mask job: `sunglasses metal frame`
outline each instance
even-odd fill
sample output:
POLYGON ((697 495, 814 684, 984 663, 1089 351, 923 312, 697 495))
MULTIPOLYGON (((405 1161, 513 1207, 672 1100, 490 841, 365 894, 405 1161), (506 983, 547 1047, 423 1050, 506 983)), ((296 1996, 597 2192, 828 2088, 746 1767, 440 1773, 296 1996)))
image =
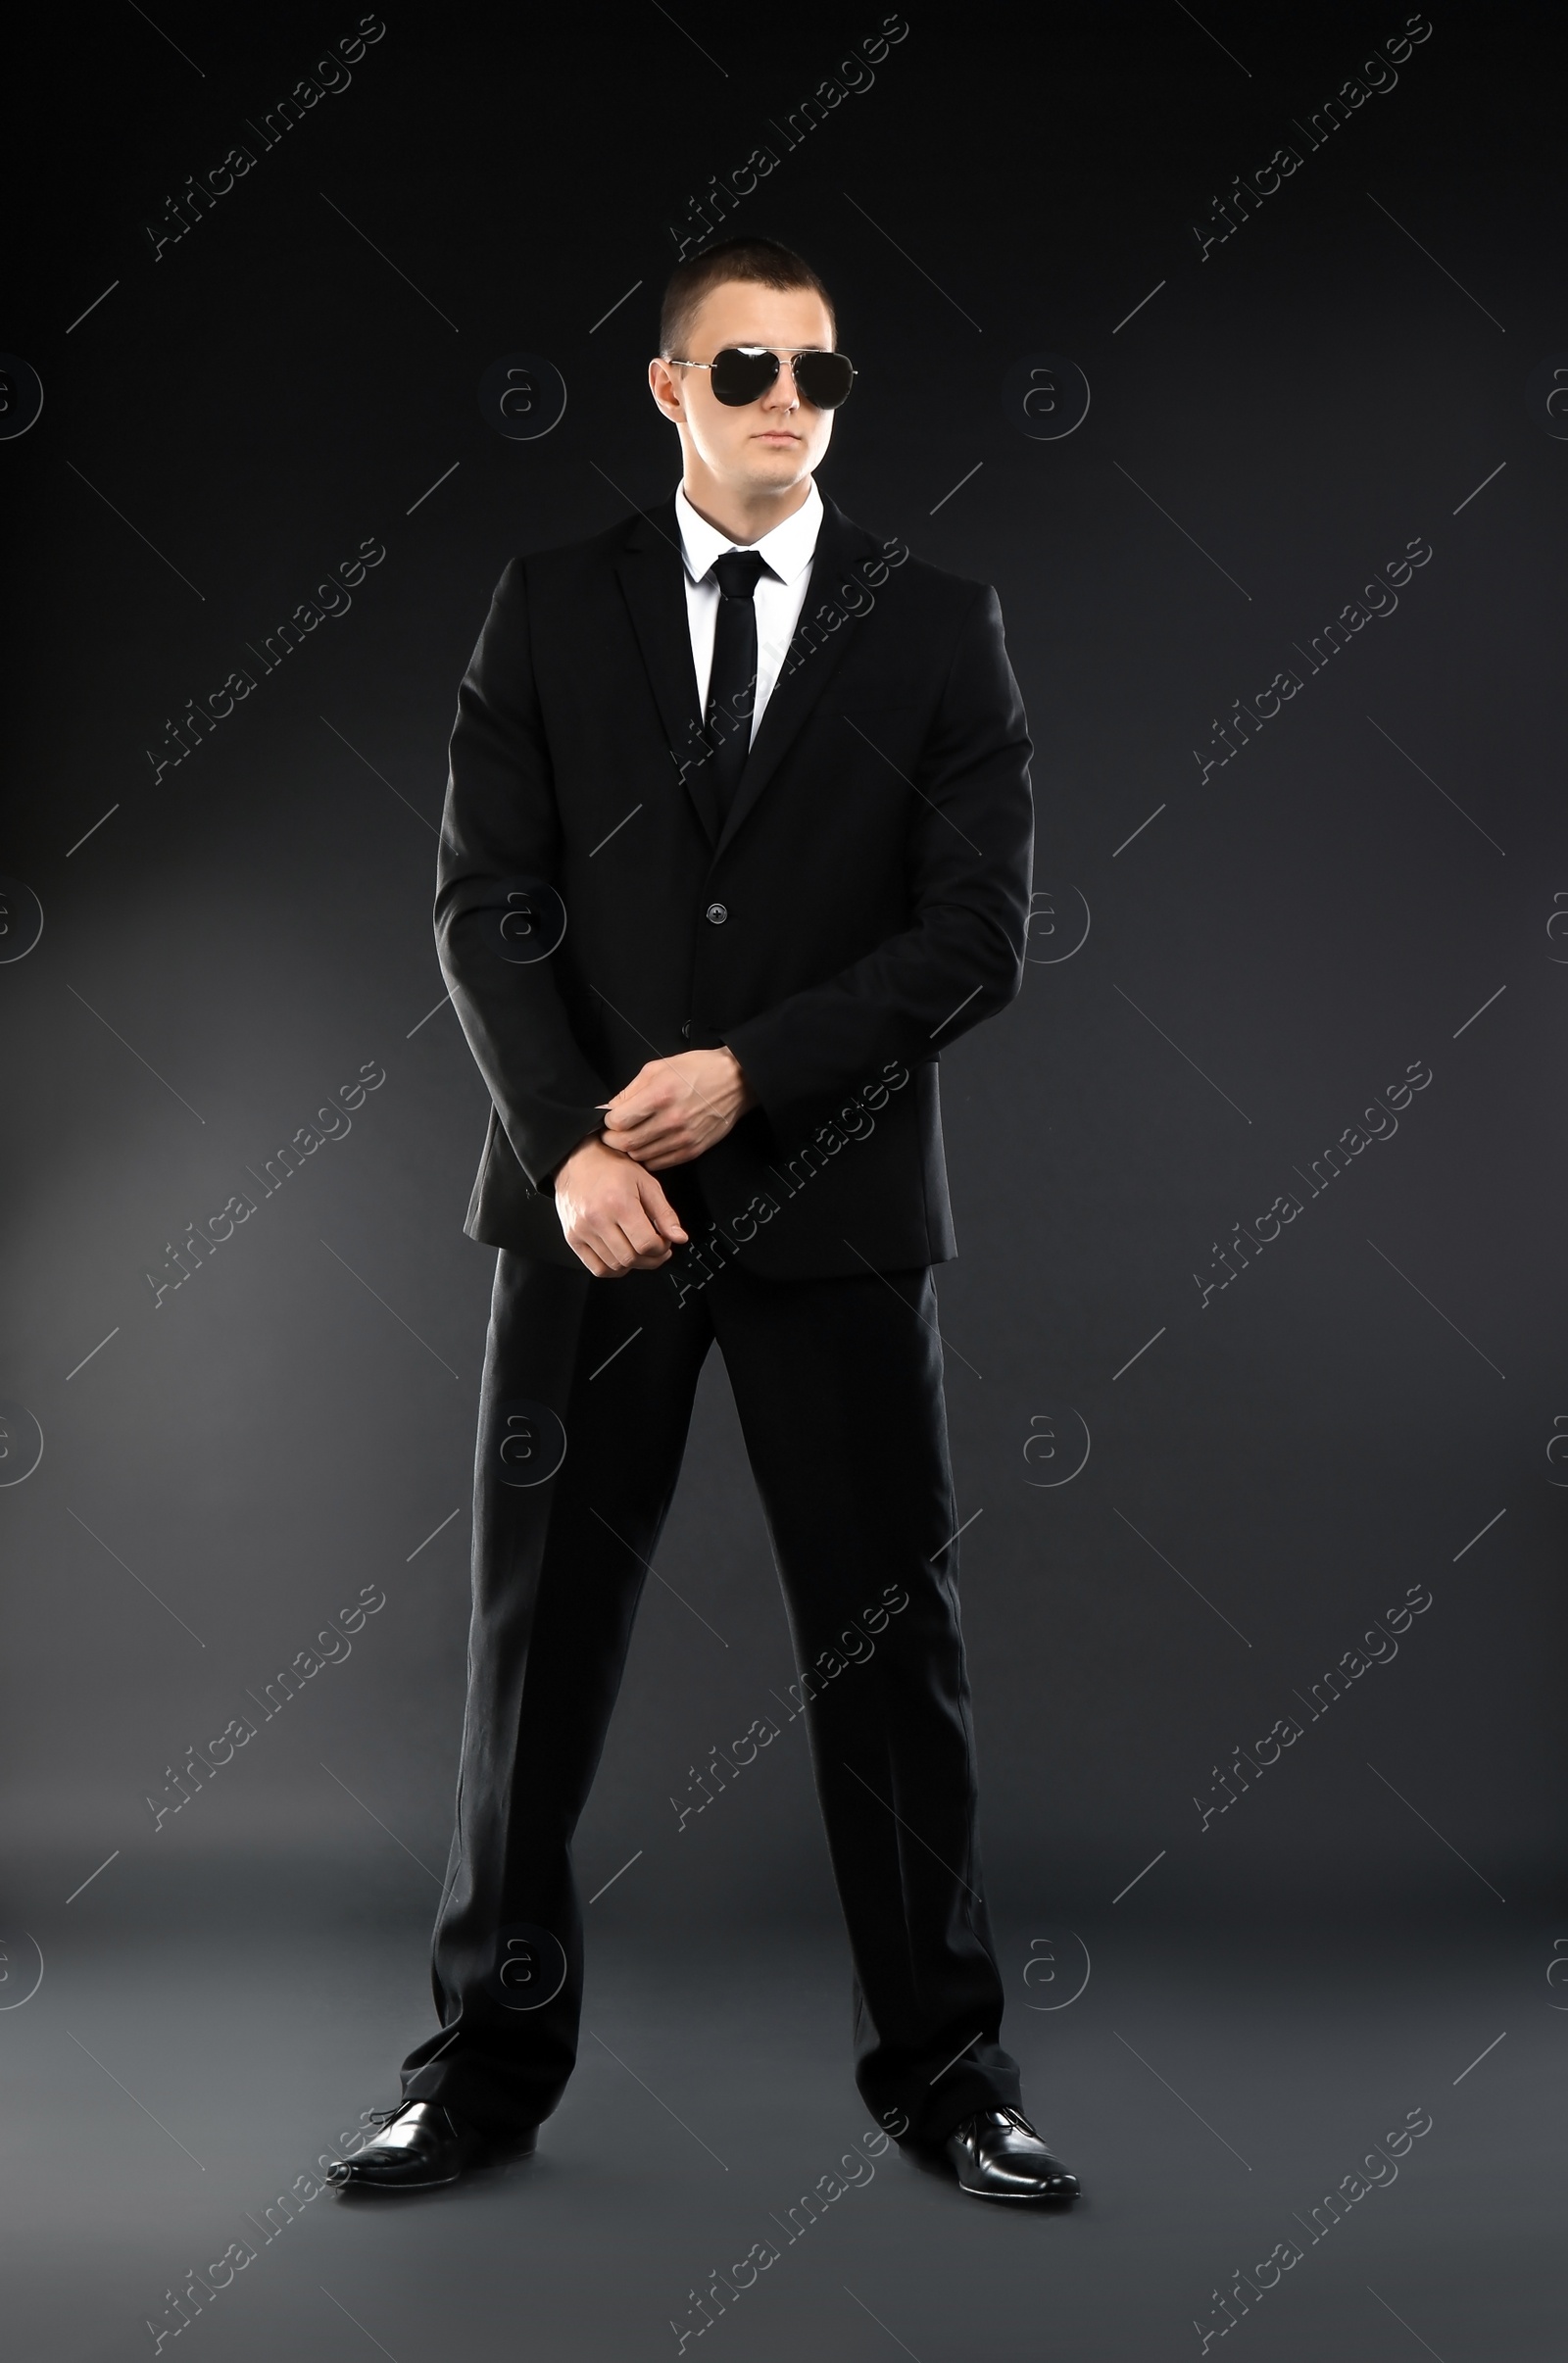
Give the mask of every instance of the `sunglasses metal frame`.
MULTIPOLYGON (((848 399, 858 372, 849 359, 834 348, 805 348, 792 353, 780 348, 736 346, 723 348, 712 363, 703 364, 670 357, 666 366, 714 370, 724 352, 734 352, 748 359, 760 359, 765 354, 771 355, 774 363, 773 376, 749 400, 759 400, 777 380, 780 362, 787 360, 799 389, 798 363, 816 357, 828 357, 845 361, 850 368, 851 384, 838 404, 826 405, 817 404, 802 389, 805 399, 812 402, 812 408, 838 409, 848 399)), ((725 407, 746 407, 745 403, 736 403, 725 407)))

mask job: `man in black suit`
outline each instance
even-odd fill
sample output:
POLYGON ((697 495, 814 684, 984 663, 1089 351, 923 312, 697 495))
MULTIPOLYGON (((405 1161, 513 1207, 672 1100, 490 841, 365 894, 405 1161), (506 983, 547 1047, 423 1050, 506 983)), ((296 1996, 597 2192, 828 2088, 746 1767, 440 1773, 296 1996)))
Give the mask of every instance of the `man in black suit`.
POLYGON ((1065 2200, 1079 2188, 1019 2112, 1018 2067, 998 2041, 1004 1999, 980 1880, 972 1726, 956 1594, 957 1549, 932 1266, 955 1255, 937 1103, 940 1050, 1013 999, 1021 980, 1031 866, 1030 745, 994 591, 927 566, 822 502, 812 478, 852 381, 825 288, 801 259, 767 240, 731 240, 681 263, 667 289, 651 392, 683 444, 683 483, 671 501, 588 542, 509 565, 461 691, 440 856, 435 930, 454 1004, 494 1104, 466 1231, 499 1251, 479 1418, 468 1691, 453 1848, 434 1943, 438 2029, 404 2063, 402 2107, 334 2179, 351 2190, 423 2189, 532 2141, 575 2064, 583 1937, 569 1846, 604 1745, 640 1593, 674 1488, 702 1359, 718 1340, 783 1580, 829 1850, 852 1943, 857 2084, 877 2121, 981 2196, 1065 2200))

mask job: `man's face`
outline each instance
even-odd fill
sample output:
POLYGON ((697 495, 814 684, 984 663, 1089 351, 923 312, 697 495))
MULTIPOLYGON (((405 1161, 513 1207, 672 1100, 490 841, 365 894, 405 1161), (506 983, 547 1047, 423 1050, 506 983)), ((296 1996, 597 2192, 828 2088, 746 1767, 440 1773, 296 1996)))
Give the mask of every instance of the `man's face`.
MULTIPOLYGON (((820 463, 832 434, 833 413, 814 408, 798 393, 788 362, 783 360, 775 383, 756 402, 735 409, 720 404, 712 393, 710 371, 655 361, 650 366, 650 385, 662 413, 679 426, 689 461, 695 456, 715 482, 744 495, 786 493, 803 482, 820 463)), ((710 289, 694 315, 679 359, 709 364, 725 346, 764 346, 786 354, 810 348, 832 350, 834 343, 833 321, 822 300, 808 289, 776 290, 748 281, 731 281, 710 289)))

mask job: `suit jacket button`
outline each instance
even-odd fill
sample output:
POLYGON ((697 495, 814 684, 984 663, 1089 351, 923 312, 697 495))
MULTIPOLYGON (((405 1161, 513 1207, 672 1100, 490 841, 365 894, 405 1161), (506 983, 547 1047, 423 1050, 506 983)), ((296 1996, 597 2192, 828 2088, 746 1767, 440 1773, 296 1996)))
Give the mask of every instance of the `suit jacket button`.
POLYGON ((689 1040, 691 1031, 691 1019, 682 1022, 679 1030, 683 1039, 689 1040))
POLYGON ((724 923, 728 915, 726 907, 720 902, 715 901, 708 906, 705 915, 710 923, 717 925, 724 923))

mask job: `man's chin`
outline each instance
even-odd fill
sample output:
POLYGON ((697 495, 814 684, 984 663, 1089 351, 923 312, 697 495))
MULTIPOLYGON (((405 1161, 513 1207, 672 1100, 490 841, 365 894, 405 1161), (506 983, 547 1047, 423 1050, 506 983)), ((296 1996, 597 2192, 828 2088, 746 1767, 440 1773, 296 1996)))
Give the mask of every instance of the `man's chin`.
POLYGON ((811 464, 805 446, 773 449, 754 455, 746 472, 750 487, 756 491, 781 493, 795 489, 810 475, 811 464))

